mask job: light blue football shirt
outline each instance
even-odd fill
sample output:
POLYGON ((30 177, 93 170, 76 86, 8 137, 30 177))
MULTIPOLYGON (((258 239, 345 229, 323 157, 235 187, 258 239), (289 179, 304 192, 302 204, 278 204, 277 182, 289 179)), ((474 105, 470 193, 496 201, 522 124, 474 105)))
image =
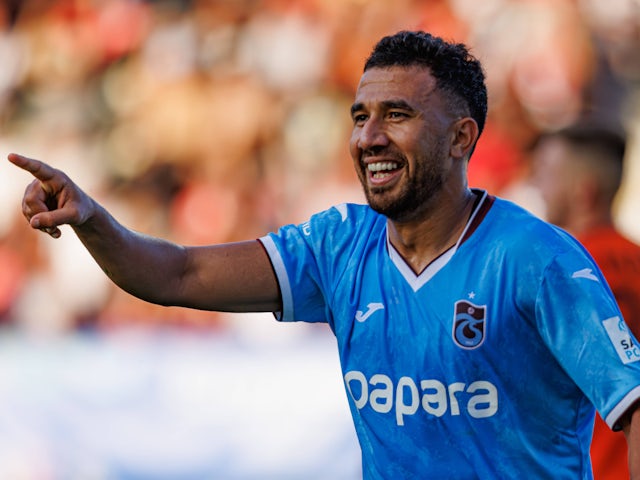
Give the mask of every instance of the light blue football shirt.
POLYGON ((482 197, 458 245, 416 275, 388 241, 386 218, 363 205, 343 204, 318 214, 302 225, 289 225, 261 239, 272 261, 283 297, 283 311, 277 316, 284 321, 327 322, 335 333, 348 400, 362 450, 364 479, 498 479, 517 478, 592 479, 589 450, 595 406, 611 427, 640 395, 640 349, 629 333, 604 278, 586 251, 568 234, 540 220, 510 202, 476 191, 482 197))

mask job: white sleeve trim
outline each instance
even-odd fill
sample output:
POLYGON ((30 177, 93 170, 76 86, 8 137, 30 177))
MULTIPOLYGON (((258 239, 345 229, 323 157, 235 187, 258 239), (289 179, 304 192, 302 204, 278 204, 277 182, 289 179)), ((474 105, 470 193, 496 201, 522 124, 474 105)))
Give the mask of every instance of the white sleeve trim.
POLYGON ((612 430, 617 431, 621 429, 618 423, 623 414, 624 414, 633 403, 640 399, 640 386, 637 386, 628 393, 611 411, 606 417, 605 421, 612 430))
POLYGON ((274 312, 278 321, 293 321, 293 299, 290 282, 288 276, 283 260, 272 238, 268 235, 258 239, 263 245, 269 257, 275 272, 279 285, 282 298, 282 312, 274 312))

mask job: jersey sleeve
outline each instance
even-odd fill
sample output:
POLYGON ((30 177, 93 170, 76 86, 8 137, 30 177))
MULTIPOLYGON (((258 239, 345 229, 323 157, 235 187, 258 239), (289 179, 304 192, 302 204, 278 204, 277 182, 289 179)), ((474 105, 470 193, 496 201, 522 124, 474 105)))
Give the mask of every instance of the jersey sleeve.
POLYGON ((640 396, 640 349, 637 342, 623 321, 621 313, 603 276, 596 265, 584 251, 577 247, 555 256, 546 267, 536 299, 536 316, 538 327, 543 339, 567 373, 589 399, 611 428, 618 429, 617 423, 622 415, 640 396))
POLYGON ((334 290, 334 286, 341 276, 349 256, 347 252, 352 248, 353 239, 357 237, 356 230, 361 206, 342 204, 315 215, 307 222, 297 225, 288 225, 259 239, 263 244, 269 256, 280 286, 282 301, 282 311, 276 314, 277 320, 286 321, 327 322, 333 327, 330 303, 334 290))
POLYGON ((326 321, 324 313, 326 303, 321 286, 318 266, 315 260, 314 252, 304 235, 305 226, 288 225, 283 227, 276 233, 272 233, 260 239, 264 246, 269 256, 280 287, 282 299, 282 312, 276 312, 276 318, 281 321, 291 321, 298 320, 312 322, 319 322, 326 321), (297 305, 294 299, 298 300, 297 305))

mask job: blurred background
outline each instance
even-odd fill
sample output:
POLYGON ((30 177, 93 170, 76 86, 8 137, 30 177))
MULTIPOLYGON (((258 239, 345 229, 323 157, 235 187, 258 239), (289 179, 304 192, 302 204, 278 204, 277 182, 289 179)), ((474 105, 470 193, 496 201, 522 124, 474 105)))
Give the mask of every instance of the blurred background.
MULTIPOLYGON (((4 0, 0 8, 0 153, 18 152, 60 167, 131 228, 185 244, 202 244, 257 238, 283 224, 303 221, 312 213, 336 203, 364 201, 348 155, 349 109, 365 58, 379 37, 404 29, 420 29, 467 44, 485 66, 490 100, 489 121, 470 164, 470 184, 516 201, 544 218, 544 206, 529 182, 531 144, 540 132, 560 128, 585 115, 628 133, 630 139, 623 185, 616 203, 616 223, 630 238, 640 241, 640 192, 632 187, 640 182, 640 0, 103 0, 4 0)), ((270 315, 229 315, 147 305, 114 288, 68 229, 58 241, 30 230, 20 213, 21 195, 30 177, 5 162, 0 169, 0 479, 222 478, 335 479, 360 477, 358 454, 330 329, 304 325, 277 325, 270 315)))

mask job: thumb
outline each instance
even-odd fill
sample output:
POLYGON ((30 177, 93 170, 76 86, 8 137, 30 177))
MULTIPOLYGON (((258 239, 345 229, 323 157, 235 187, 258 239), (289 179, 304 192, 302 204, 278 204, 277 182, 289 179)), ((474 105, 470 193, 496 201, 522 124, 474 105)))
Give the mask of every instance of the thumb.
POLYGON ((39 230, 48 234, 53 238, 59 238, 62 233, 56 224, 51 222, 53 221, 49 218, 46 218, 52 216, 45 213, 35 214, 29 221, 31 227, 35 229, 39 230))

